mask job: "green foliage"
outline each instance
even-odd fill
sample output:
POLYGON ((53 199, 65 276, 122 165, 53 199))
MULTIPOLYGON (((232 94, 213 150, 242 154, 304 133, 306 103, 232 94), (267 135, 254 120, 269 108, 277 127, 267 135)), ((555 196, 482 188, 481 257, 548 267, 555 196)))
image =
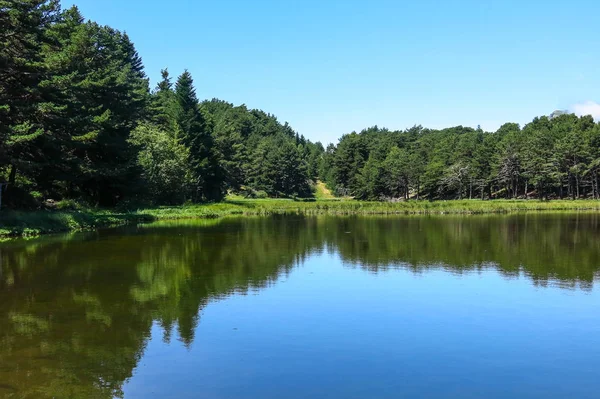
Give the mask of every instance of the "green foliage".
POLYGON ((386 174, 385 178, 386 190, 390 193, 392 197, 399 198, 403 197, 408 199, 412 178, 411 160, 410 155, 405 149, 401 149, 394 145, 388 154, 384 162, 384 169, 386 174))
POLYGON ((191 74, 185 70, 174 85, 167 70, 162 71, 162 79, 151 93, 140 56, 127 35, 110 27, 86 21, 75 6, 62 12, 57 1, 43 0, 0 1, 0 161, 0 180, 11 182, 4 194, 4 205, 11 207, 33 207, 47 199, 57 200, 72 199, 102 206, 113 206, 143 199, 158 204, 182 203, 190 199, 197 202, 222 200, 227 190, 235 192, 247 187, 268 192, 272 196, 311 196, 310 183, 318 178, 323 147, 303 139, 286 123, 280 124, 275 117, 264 112, 215 100, 200 104, 191 74), (258 163, 265 150, 274 148, 278 146, 275 153, 269 155, 270 170, 258 163))
POLYGON ((6 192, 9 199, 18 173, 35 182, 38 190, 51 197, 82 196, 100 204, 112 205, 126 194, 135 176, 131 167, 133 155, 126 139, 144 112, 147 96, 147 81, 143 72, 140 59, 126 34, 91 22, 85 23, 76 8, 61 13, 56 2, 9 2, 5 7, 15 25, 7 36, 10 40, 20 42, 10 45, 19 51, 9 52, 6 63, 16 67, 8 71, 11 79, 1 79, 8 84, 1 89, 2 102, 12 115, 1 123, 0 130, 6 136, 0 166, 10 165, 11 188, 6 192), (24 20, 29 26, 18 26, 24 20))
POLYGON ((14 188, 18 169, 30 173, 38 167, 39 160, 36 145, 46 132, 44 128, 47 115, 46 99, 42 84, 47 72, 44 53, 44 46, 49 44, 50 40, 47 30, 58 16, 59 8, 55 1, 42 0, 2 1, 0 3, 0 137, 0 169, 10 167, 9 180, 14 188))
POLYGON ((523 127, 509 122, 493 133, 462 126, 436 130, 416 126, 399 132, 375 126, 343 136, 337 145, 313 143, 269 113, 215 99, 200 103, 191 73, 184 71, 174 84, 166 68, 152 93, 140 57, 129 37, 123 32, 85 20, 76 6, 63 11, 56 0, 0 0, 0 179, 11 183, 4 192, 3 205, 13 208, 37 208, 49 200, 73 200, 112 208, 142 200, 154 205, 220 201, 227 193, 264 192, 270 197, 311 198, 320 180, 337 196, 373 200, 492 198, 600 198, 600 125, 590 118, 560 113, 538 118, 523 127))
POLYGON ((254 191, 262 191, 273 197, 307 197, 312 195, 309 181, 318 177, 323 148, 320 143, 314 144, 297 135, 288 124, 280 124, 275 117, 258 110, 249 110, 244 106, 237 107, 223 101, 213 99, 202 104, 202 109, 210 118, 213 124, 213 134, 222 169, 225 173, 227 189, 238 193, 244 186, 254 191))
POLYGON ((145 193, 150 201, 154 203, 171 204, 181 204, 190 196, 193 186, 193 173, 189 163, 189 150, 172 135, 151 124, 143 124, 133 131, 129 141, 138 148, 137 157, 137 163, 141 170, 141 178, 145 193))
POLYGON ((153 123, 166 130, 172 130, 176 129, 176 119, 177 105, 172 82, 168 70, 165 69, 161 71, 162 80, 158 84, 151 96, 150 108, 149 109, 150 119, 153 123))
POLYGON ((177 126, 180 132, 179 137, 181 141, 189 150, 189 158, 193 176, 194 196, 195 200, 220 200, 224 196, 222 175, 210 130, 205 118, 200 109, 191 74, 186 71, 178 78, 175 89, 175 97, 177 106, 176 113, 177 126))
POLYGON ((375 127, 343 136, 337 146, 330 146, 321 157, 320 175, 338 195, 350 195, 360 199, 408 199, 425 197, 429 199, 496 198, 527 198, 531 196, 543 199, 562 198, 568 195, 574 198, 600 198, 598 181, 600 125, 589 116, 579 118, 574 115, 564 114, 551 119, 547 117, 536 118, 522 129, 517 124, 507 123, 492 133, 460 126, 441 130, 432 130, 415 127, 402 131, 391 131, 375 127))
POLYGON ((265 191, 253 191, 247 196, 253 199, 235 197, 219 203, 203 204, 187 204, 183 206, 167 206, 129 211, 103 210, 93 208, 71 200, 58 201, 53 209, 38 211, 4 211, 0 218, 0 237, 29 236, 50 233, 85 230, 129 224, 136 224, 164 220, 197 219, 211 219, 236 215, 255 216, 278 215, 427 215, 446 214, 463 215, 486 214, 499 214, 525 212, 572 211, 600 211, 600 203, 595 200, 582 200, 578 201, 566 200, 547 201, 531 200, 506 200, 486 201, 476 200, 384 202, 329 199, 313 200, 271 199, 265 191))

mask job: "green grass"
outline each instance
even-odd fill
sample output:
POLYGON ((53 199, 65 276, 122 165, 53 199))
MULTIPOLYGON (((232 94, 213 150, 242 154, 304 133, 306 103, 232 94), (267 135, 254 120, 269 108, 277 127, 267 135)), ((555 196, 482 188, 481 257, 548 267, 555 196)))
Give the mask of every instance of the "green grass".
POLYGON ((519 212, 556 211, 600 211, 600 201, 587 200, 573 201, 496 200, 492 201, 467 200, 457 201, 413 201, 393 203, 383 202, 367 202, 335 199, 310 201, 297 201, 280 199, 230 200, 216 204, 196 205, 177 207, 164 207, 153 209, 140 210, 139 214, 147 215, 157 220, 167 220, 201 218, 214 218, 239 215, 254 216, 299 214, 306 215, 395 215, 460 214, 464 215, 475 214, 497 214, 519 212))
POLYGON ((145 223, 162 220, 191 219, 204 219, 246 215, 251 216, 296 214, 313 215, 351 215, 355 214, 368 215, 383 215, 404 214, 408 215, 431 214, 482 214, 545 211, 600 211, 600 201, 588 200, 571 201, 567 200, 546 201, 504 200, 485 201, 473 200, 449 201, 412 201, 392 203, 388 202, 368 202, 334 199, 324 199, 309 201, 299 201, 279 199, 256 199, 252 200, 235 198, 220 203, 145 209, 129 212, 120 212, 104 210, 92 210, 88 209, 26 212, 4 211, 0 212, 0 237, 17 236, 27 236, 60 232, 87 230, 103 227, 111 227, 129 224, 145 223))
POLYGON ((315 197, 317 200, 328 199, 333 199, 335 198, 333 194, 322 181, 317 181, 315 188, 315 197))
POLYGON ((146 215, 135 212, 127 213, 122 213, 105 210, 47 211, 35 211, 31 212, 21 211, 8 211, 4 210, 0 212, 0 237, 36 236, 36 235, 62 232, 90 230, 105 227, 114 227, 127 224, 151 222, 153 218, 146 215))

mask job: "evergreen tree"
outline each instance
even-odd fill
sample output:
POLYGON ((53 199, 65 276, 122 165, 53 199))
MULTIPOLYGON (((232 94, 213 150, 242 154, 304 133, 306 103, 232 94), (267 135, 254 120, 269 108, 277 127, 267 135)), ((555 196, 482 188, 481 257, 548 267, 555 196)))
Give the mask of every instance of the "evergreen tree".
POLYGON ((275 187, 277 191, 287 196, 300 196, 304 197, 310 195, 310 189, 308 185, 308 171, 307 164, 303 157, 302 143, 297 145, 292 141, 286 141, 279 146, 276 152, 276 166, 277 174, 275 187))
POLYGON ((223 178, 214 146, 214 142, 204 116, 200 110, 191 74, 186 70, 178 79, 175 90, 177 105, 176 120, 181 133, 181 142, 190 150, 190 164, 194 173, 195 195, 195 200, 219 200, 223 198, 223 178))
POLYGON ((232 104, 214 99, 211 101, 205 102, 202 106, 202 110, 206 112, 211 118, 213 126, 212 133, 217 151, 219 155, 220 163, 221 168, 224 174, 226 188, 238 192, 247 181, 247 169, 249 160, 248 155, 249 150, 247 143, 248 136, 252 133, 252 126, 251 115, 245 106, 234 107, 232 104))
POLYGON ((150 119, 151 121, 164 129, 171 130, 176 129, 176 99, 175 94, 169 73, 167 69, 163 69, 161 72, 161 80, 157 85, 156 89, 152 92, 150 107, 150 119))
POLYGON ((356 133, 352 133, 341 138, 339 143, 335 152, 333 171, 335 178, 336 185, 335 190, 337 194, 344 195, 348 195, 354 193, 362 185, 357 181, 359 172, 361 171, 368 157, 368 150, 361 136, 356 133))
POLYGON ((248 183, 252 189, 264 192, 271 196, 278 196, 277 185, 277 161, 278 144, 272 137, 261 141, 251 154, 251 158, 248 170, 248 183))
POLYGON ((47 75, 40 85, 44 92, 46 101, 45 106, 49 112, 45 120, 45 126, 47 133, 36 144, 38 163, 39 167, 35 175, 37 189, 44 192, 52 198, 59 198, 74 195, 74 179, 76 175, 78 162, 74 155, 75 146, 73 138, 76 133, 76 122, 83 119, 82 109, 74 106, 74 83, 77 70, 77 66, 69 56, 69 51, 73 49, 73 41, 85 29, 83 17, 76 6, 62 12, 56 22, 48 28, 47 35, 50 39, 49 43, 45 48, 45 60, 47 71, 47 75), (55 162, 58 158, 62 162, 55 162))
POLYGON ((135 153, 128 142, 129 134, 143 117, 147 105, 148 95, 148 82, 142 70, 139 58, 127 36, 111 28, 88 22, 78 27, 63 50, 63 67, 69 77, 70 95, 65 106, 70 117, 64 121, 63 127, 65 135, 69 135, 73 165, 70 178, 70 191, 73 196, 73 190, 95 202, 107 205, 114 204, 126 194, 136 177, 135 164, 135 153))
POLYGON ((323 155, 325 151, 323 145, 319 142, 315 143, 307 142, 305 145, 306 151, 304 157, 307 161, 307 165, 308 169, 307 171, 309 179, 315 181, 320 178, 319 173, 320 167, 323 155))
POLYGON ((371 156, 364 165, 355 179, 354 187, 354 195, 357 199, 368 200, 379 200, 385 192, 385 181, 384 179, 385 173, 383 165, 380 161, 373 156, 371 156))
POLYGON ((385 176, 387 193, 392 197, 397 198, 403 198, 408 199, 410 190, 411 180, 411 171, 410 164, 411 160, 407 151, 394 146, 390 151, 385 160, 383 166, 385 170, 385 176))
POLYGON ((47 29, 57 19, 59 7, 57 1, 41 0, 22 0, 18 1, 0 0, 0 94, 0 172, 9 168, 8 177, 11 187, 6 194, 10 194, 15 184, 18 172, 30 177, 37 168, 37 154, 36 143, 46 132, 45 123, 49 110, 46 106, 44 93, 40 85, 47 73, 43 49, 48 42, 47 29))

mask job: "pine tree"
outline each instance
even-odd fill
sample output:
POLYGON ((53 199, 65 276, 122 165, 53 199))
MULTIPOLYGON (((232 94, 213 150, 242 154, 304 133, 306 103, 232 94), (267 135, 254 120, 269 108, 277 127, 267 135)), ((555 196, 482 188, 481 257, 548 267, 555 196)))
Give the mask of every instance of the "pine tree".
POLYGON ((47 73, 44 61, 43 47, 48 43, 47 30, 57 17, 59 7, 57 1, 41 0, 30 0, 12 1, 0 0, 0 93, 0 170, 10 168, 9 181, 14 188, 18 172, 31 176, 36 168, 37 141, 46 133, 44 123, 48 110, 45 106, 44 94, 40 85, 47 73))
POLYGON ((141 60, 129 38, 119 31, 90 22, 81 24, 81 17, 75 9, 56 28, 60 40, 59 51, 48 60, 52 73, 46 85, 54 90, 55 117, 50 124, 59 139, 63 171, 61 178, 64 182, 64 196, 83 196, 96 203, 107 205, 114 204, 130 191, 136 178, 134 149, 128 142, 129 135, 144 115, 148 98, 148 82, 141 67, 141 60))
POLYGON ((411 180, 410 171, 410 159, 409 155, 405 149, 401 149, 394 145, 390 151, 384 162, 385 175, 385 184, 388 191, 389 195, 395 198, 403 198, 408 199, 411 180))
POLYGON ((178 79, 175 90, 177 105, 176 118, 182 142, 190 151, 190 164, 194 173, 195 189, 195 197, 196 201, 205 200, 219 200, 223 198, 223 178, 213 140, 206 120, 200 110, 191 74, 186 70, 178 79))
POLYGON ((246 182, 247 178, 247 168, 249 163, 247 140, 252 131, 252 125, 250 113, 244 105, 236 107, 231 104, 224 101, 213 99, 214 100, 204 102, 201 108, 211 119, 213 126, 212 133, 217 151, 218 150, 221 167, 225 179, 226 187, 234 191, 239 191, 246 182))
POLYGON ((45 100, 44 107, 47 112, 44 122, 46 133, 37 143, 38 151, 37 163, 38 169, 35 175, 35 179, 38 189, 53 198, 60 198, 68 194, 68 182, 72 180, 74 171, 74 164, 72 135, 73 131, 70 121, 81 117, 82 109, 71 106, 74 98, 73 77, 76 67, 70 63, 68 57, 65 57, 65 52, 71 49, 72 40, 76 32, 82 29, 84 18, 75 6, 67 10, 63 11, 46 32, 49 40, 44 50, 44 55, 47 72, 46 77, 40 84, 45 100), (55 162, 58 158, 62 162, 55 162))
POLYGON ((297 145, 295 140, 282 140, 275 151, 276 157, 276 186, 276 190, 286 196, 307 196, 311 193, 308 184, 307 163, 303 157, 301 145, 297 145))
POLYGON ((162 80, 157 85, 151 96, 150 111, 150 120, 162 128, 172 131, 176 129, 176 99, 175 94, 169 73, 167 69, 162 69, 161 74, 162 80))
POLYGON ((277 190, 276 173, 278 169, 277 160, 277 155, 278 147, 272 139, 262 140, 252 152, 250 162, 248 166, 248 184, 255 190, 265 191, 269 196, 278 196, 277 190))

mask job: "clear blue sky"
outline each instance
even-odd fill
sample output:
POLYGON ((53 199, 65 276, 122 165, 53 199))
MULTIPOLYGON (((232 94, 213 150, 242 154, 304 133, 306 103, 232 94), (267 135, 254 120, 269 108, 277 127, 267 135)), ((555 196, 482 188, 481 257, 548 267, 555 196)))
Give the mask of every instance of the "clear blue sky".
MULTIPOLYGON (((194 77, 200 99, 215 97, 272 113, 312 140, 335 143, 342 134, 374 125, 402 129, 417 124, 434 128, 462 125, 494 129, 507 120, 522 123, 560 108, 600 115, 600 1, 595 0, 550 1, 522 0, 372 0, 188 0, 75 0, 85 17, 127 32, 135 43, 154 86, 162 68, 168 67, 173 76, 188 68, 194 77)), ((74 1, 63 1, 63 7, 70 6, 74 1)))

